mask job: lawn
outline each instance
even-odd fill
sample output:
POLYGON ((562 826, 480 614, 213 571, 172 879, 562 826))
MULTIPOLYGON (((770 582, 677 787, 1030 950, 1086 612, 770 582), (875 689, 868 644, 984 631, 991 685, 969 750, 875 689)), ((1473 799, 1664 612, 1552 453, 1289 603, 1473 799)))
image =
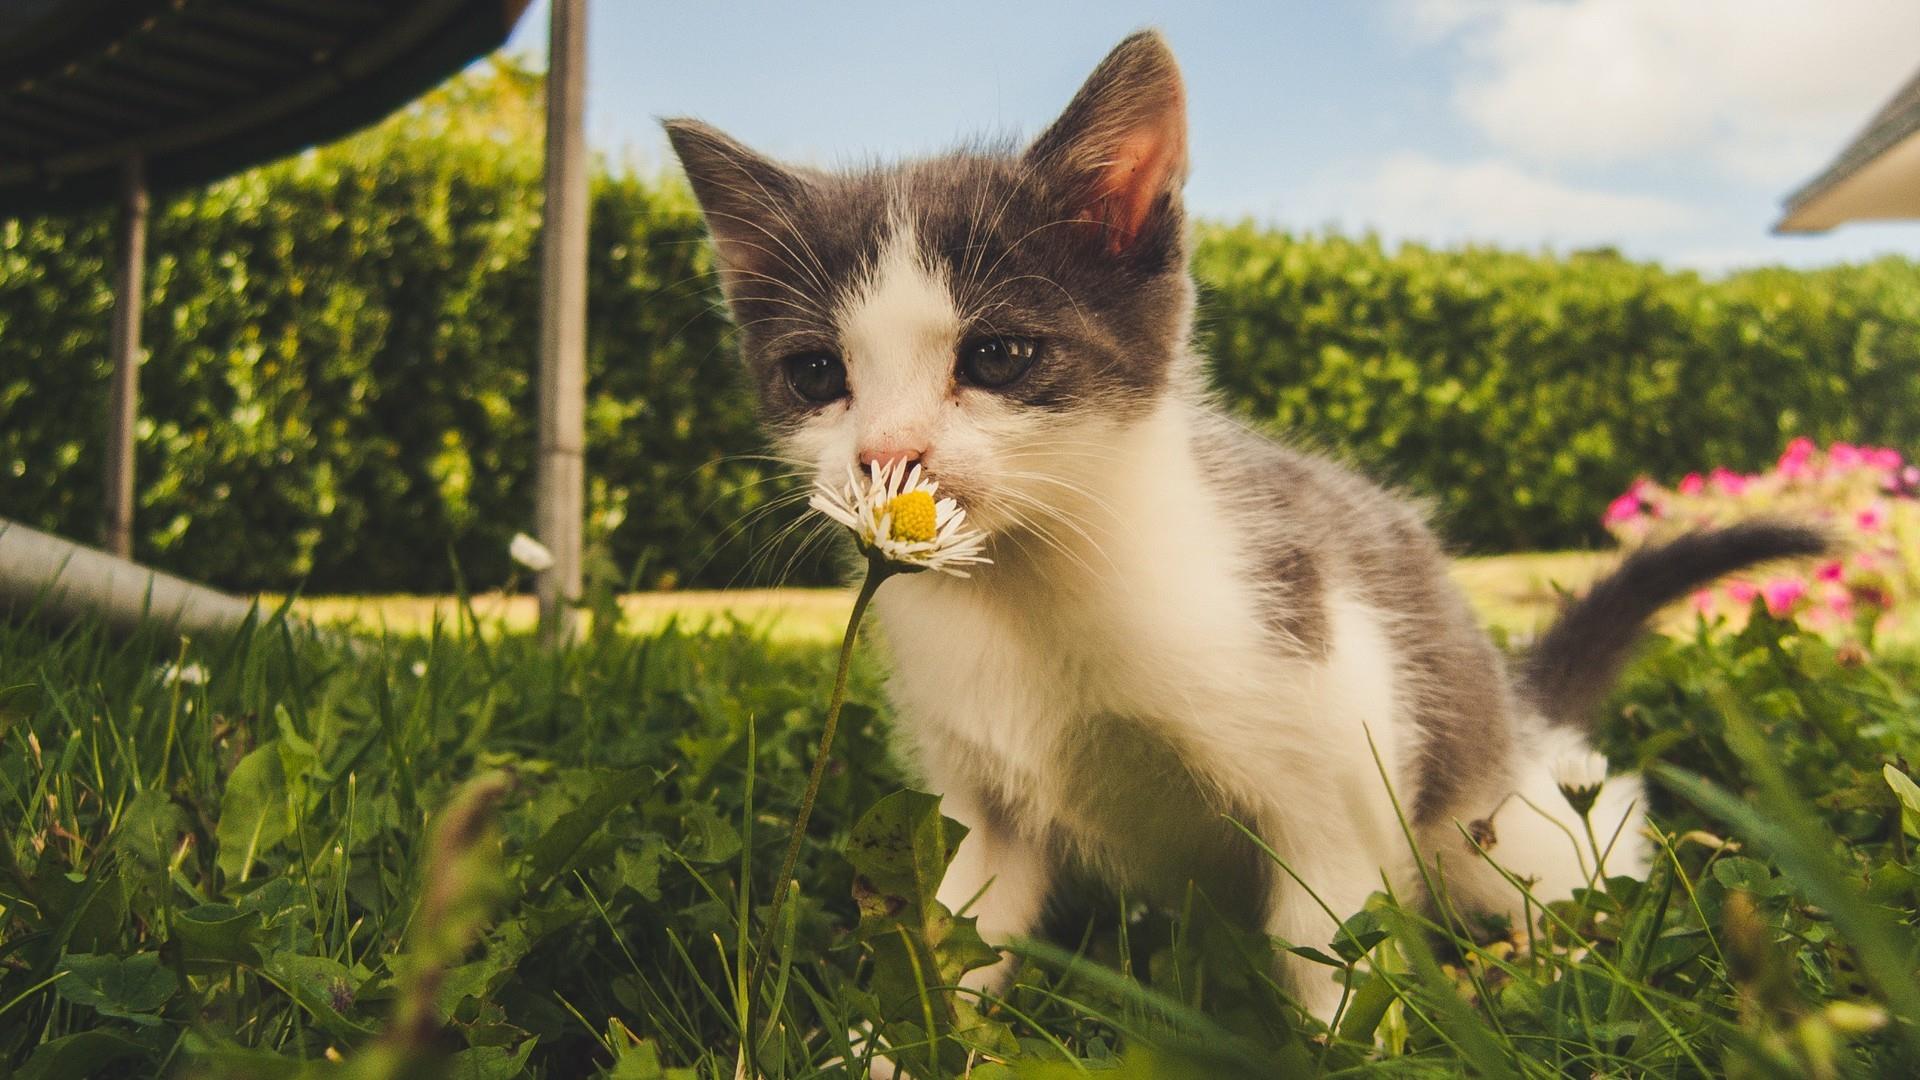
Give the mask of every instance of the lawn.
MULTIPOLYGON (((1651 644, 1615 700, 1605 735, 1617 764, 1652 770, 1661 855, 1648 882, 1613 877, 1526 927, 1470 925, 1449 912, 1378 896, 1337 941, 1291 943, 1352 978, 1352 1003, 1332 1033, 1296 1015, 1269 979, 1273 942, 1234 929, 1200 896, 1181 911, 1149 911, 1085 885, 1071 890, 1005 1001, 969 1002, 940 989, 983 951, 923 893, 955 837, 888 760, 874 658, 862 651, 834 759, 797 873, 798 897, 763 955, 760 938, 775 871, 820 722, 844 597, 828 592, 644 598, 626 604, 626 632, 596 634, 559 656, 542 652, 506 618, 483 632, 430 601, 302 601, 304 610, 395 630, 348 643, 270 621, 229 639, 196 641, 0 625, 0 1067, 23 1077, 208 1076, 734 1077, 745 1030, 765 1077, 842 1075, 849 1028, 877 1023, 921 1075, 1144 1076, 1403 1075, 1916 1075, 1920 1068, 1920 999, 1912 924, 1920 915, 1920 792, 1903 781, 1920 752, 1919 666, 1903 648, 1838 646, 1766 617, 1651 644)), ((1588 557, 1463 563, 1459 573, 1492 621, 1523 635, 1588 557)))

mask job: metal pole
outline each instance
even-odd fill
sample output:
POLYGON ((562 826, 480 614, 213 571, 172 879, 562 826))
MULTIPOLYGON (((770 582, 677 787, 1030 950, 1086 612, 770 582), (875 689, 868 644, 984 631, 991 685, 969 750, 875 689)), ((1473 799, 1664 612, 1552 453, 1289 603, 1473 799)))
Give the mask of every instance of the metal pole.
POLYGON ((138 362, 141 345, 140 328, 144 297, 144 270, 149 204, 141 157, 134 155, 126 158, 123 170, 122 203, 116 229, 115 299, 111 338, 112 372, 109 396, 105 474, 105 548, 121 558, 131 558, 134 494, 135 436, 138 401, 138 362))
POLYGON ((539 396, 539 459, 536 501, 537 534, 554 556, 553 566, 538 576, 542 639, 551 646, 569 640, 577 626, 578 612, 572 603, 581 594, 581 555, 584 508, 585 287, 588 193, 583 125, 586 0, 552 0, 550 23, 544 206, 541 255, 542 291, 539 396))
POLYGON ((242 626, 253 609, 250 602, 0 518, 0 613, 15 616, 34 613, 64 622, 98 621, 121 631, 131 631, 146 622, 171 627, 186 633, 226 634, 242 626))

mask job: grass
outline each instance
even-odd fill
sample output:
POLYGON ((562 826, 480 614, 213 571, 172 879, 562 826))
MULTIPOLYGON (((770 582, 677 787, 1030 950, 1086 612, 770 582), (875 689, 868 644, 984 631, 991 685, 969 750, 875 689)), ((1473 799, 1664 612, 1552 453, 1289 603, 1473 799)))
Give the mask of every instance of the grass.
MULTIPOLYGON (((941 988, 988 953, 923 893, 955 841, 930 798, 907 792, 887 755, 874 658, 862 651, 835 755, 763 984, 744 987, 826 696, 839 595, 806 593, 626 607, 631 633, 598 633, 558 656, 540 651, 500 611, 384 601, 357 613, 310 603, 396 632, 325 641, 271 619, 222 641, 0 625, 0 1066, 21 1076, 735 1076, 744 1042, 765 1077, 843 1075, 849 1028, 876 1023, 920 1075, 1037 1076, 1503 1075, 1914 1075, 1920 1068, 1914 920, 1920 917, 1920 789, 1898 786, 1920 757, 1919 666, 1905 651, 1837 647, 1765 617, 1652 645, 1615 700, 1605 735, 1616 762, 1652 771, 1662 854, 1649 880, 1610 879, 1525 927, 1468 926, 1441 909, 1379 896, 1331 942, 1299 942, 1351 977, 1352 1001, 1333 1033, 1297 1015, 1270 979, 1273 944, 1216 916, 1203 896, 1178 911, 1146 911, 1087 886, 1073 890, 1004 1002, 972 1003, 941 988)), ((1585 558, 1465 563, 1460 574, 1495 621, 1520 632, 1585 558)))

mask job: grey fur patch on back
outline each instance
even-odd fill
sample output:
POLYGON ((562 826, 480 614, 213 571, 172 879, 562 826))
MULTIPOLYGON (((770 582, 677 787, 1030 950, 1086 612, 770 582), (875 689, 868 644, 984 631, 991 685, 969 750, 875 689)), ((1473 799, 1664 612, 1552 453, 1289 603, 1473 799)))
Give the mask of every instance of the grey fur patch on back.
POLYGON ((1485 765, 1508 760, 1514 701, 1504 663, 1448 573, 1447 557, 1415 506, 1340 465, 1272 442, 1221 418, 1198 434, 1198 451, 1231 511, 1244 523, 1243 535, 1264 538, 1254 561, 1277 639, 1307 645, 1306 656, 1326 655, 1326 596, 1335 589, 1350 592, 1386 617, 1385 630, 1401 667, 1398 675, 1410 692, 1402 705, 1419 732, 1419 791, 1399 795, 1411 803, 1415 824, 1480 816, 1476 804, 1497 797, 1504 778, 1485 765))

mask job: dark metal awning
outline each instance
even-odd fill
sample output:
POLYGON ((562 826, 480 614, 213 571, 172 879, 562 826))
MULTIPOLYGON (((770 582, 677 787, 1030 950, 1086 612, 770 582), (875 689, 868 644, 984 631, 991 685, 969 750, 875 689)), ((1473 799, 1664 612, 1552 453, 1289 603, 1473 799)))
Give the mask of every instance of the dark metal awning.
POLYGON ((1862 132, 1847 145, 1826 170, 1787 197, 1783 219, 1774 227, 1776 232, 1821 232, 1850 221, 1908 219, 1920 218, 1920 73, 1916 73, 1873 117, 1862 132))
POLYGON ((379 119, 504 42, 528 0, 5 0, 0 3, 0 217, 109 201, 120 188, 124 162, 141 158, 148 186, 156 190, 200 184, 339 136, 379 119))

